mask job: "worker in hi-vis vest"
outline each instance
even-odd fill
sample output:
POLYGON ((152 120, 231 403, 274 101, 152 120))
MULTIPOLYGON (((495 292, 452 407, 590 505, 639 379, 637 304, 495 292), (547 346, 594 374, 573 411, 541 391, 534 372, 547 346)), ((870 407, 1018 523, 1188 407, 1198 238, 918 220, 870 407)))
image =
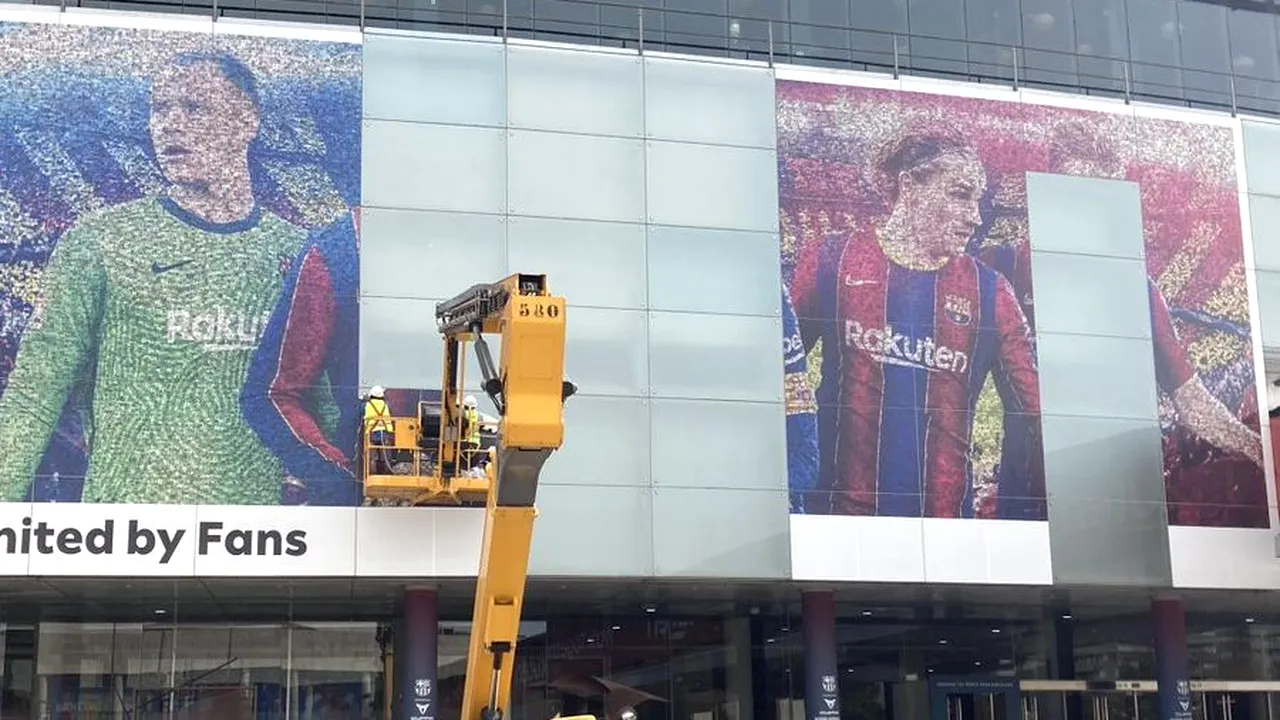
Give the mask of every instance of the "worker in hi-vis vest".
POLYGON ((480 465, 482 459, 479 452, 481 443, 481 417, 477 407, 477 402, 475 396, 469 395, 464 399, 463 436, 462 450, 465 466, 469 469, 480 465))
POLYGON ((384 399, 385 391, 382 386, 373 386, 370 390, 364 406, 364 426, 374 464, 370 469, 376 474, 382 474, 388 471, 387 453, 393 442, 393 425, 388 407, 384 399))

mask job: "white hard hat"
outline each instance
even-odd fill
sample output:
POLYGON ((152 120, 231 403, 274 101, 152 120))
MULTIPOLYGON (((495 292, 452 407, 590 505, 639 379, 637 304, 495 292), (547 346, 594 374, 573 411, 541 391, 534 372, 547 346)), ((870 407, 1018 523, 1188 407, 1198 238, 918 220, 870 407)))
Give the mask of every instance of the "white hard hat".
POLYGON ((476 407, 477 403, 476 399, 473 395, 468 395, 464 400, 464 405, 467 407, 472 408, 476 407))
POLYGON ((376 385, 371 388, 369 392, 369 396, 375 398, 381 398, 384 396, 385 390, 382 386, 376 385))

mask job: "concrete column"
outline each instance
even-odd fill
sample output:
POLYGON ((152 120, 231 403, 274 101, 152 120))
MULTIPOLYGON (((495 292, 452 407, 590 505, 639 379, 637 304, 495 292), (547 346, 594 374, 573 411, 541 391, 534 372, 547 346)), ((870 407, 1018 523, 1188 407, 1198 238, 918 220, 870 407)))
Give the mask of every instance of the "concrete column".
POLYGON ((805 669, 805 710, 806 720, 840 720, 839 694, 839 682, 834 593, 830 591, 807 591, 802 594, 802 604, 805 669))
POLYGON ((402 616, 396 624, 395 650, 393 670, 396 676, 395 697, 396 720, 434 720, 437 716, 438 684, 438 600, 436 590, 428 588, 408 588, 404 591, 402 616))

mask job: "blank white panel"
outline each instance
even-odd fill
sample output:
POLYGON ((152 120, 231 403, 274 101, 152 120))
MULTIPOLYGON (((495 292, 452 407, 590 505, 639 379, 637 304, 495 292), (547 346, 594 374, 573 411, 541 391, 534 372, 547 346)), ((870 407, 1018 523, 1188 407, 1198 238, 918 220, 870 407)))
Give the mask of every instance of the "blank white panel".
POLYGON ((539 516, 533 538, 529 572, 535 575, 634 577, 650 576, 653 572, 653 532, 652 495, 647 487, 597 487, 577 485, 550 485, 539 488, 538 501, 539 516))
POLYGON ((828 515, 790 515, 792 579, 799 581, 883 582, 926 582, 925 571, 922 520, 917 518, 863 517, 828 515))
POLYGON ((633 224, 518 217, 507 217, 509 264, 512 272, 533 272, 546 274, 554 292, 565 297, 575 306, 645 309, 646 305, 646 246, 644 225, 633 224))
POLYGON ((642 140, 515 130, 510 132, 509 172, 510 214, 642 223, 644 202, 644 151, 642 140))
POLYGON ((1275 531, 1268 529, 1171 526, 1168 531, 1173 587, 1180 588, 1280 590, 1280 564, 1277 560, 1275 531))
POLYGON ((506 97, 504 82, 504 45, 497 42, 459 41, 430 38, 383 35, 366 30, 363 45, 363 112, 369 118, 500 127, 505 123, 506 97))
POLYGON ((362 199, 364 206, 485 213, 502 213, 505 207, 506 185, 506 138, 503 130, 374 120, 366 120, 363 127, 362 166, 362 199))
POLYGON ((781 277, 780 250, 776 234, 655 226, 648 227, 648 271, 650 308, 658 310, 759 315, 778 315, 780 311, 781 277))
POLYGON ((548 459, 540 480, 542 484, 623 485, 644 486, 650 485, 650 401, 640 398, 593 396, 578 394, 565 403, 564 417, 565 425, 564 445, 548 459))
POLYGON ((778 349, 781 327, 780 318, 722 315, 705 315, 655 312, 650 314, 649 333, 652 393, 659 397, 781 402, 783 377, 782 354, 778 349))
POLYGON ((783 491, 787 489, 785 424, 784 407, 778 403, 765 403, 655 399, 653 403, 652 440, 654 485, 671 487, 730 488, 783 491))
POLYGON ((362 212, 361 243, 361 286, 368 295, 388 297, 430 298, 450 297, 475 283, 490 282, 507 275, 506 224, 501 216, 369 208, 362 212))
POLYGON ((508 52, 508 80, 509 122, 512 127, 591 134, 639 137, 643 131, 643 73, 639 56, 593 52, 586 50, 510 45, 508 52))
POLYGON ((412 507, 356 507, 356 575, 367 577, 475 577, 478 573, 483 534, 484 508, 412 507))
POLYGON ((646 319, 644 312, 608 309, 580 308, 569 305, 566 314, 565 370, 567 376, 577 384, 580 392, 596 395, 645 396, 649 389, 649 372, 646 319))
POLYGON ((922 521, 924 560, 926 582, 1031 585, 1051 585, 1053 580, 1048 523, 1031 521, 929 518, 922 521))
POLYGON ((739 145, 752 147, 773 148, 776 142, 775 121, 776 110, 773 72, 766 68, 737 66, 703 61, 662 58, 645 58, 645 106, 646 132, 654 138, 713 144, 739 145))
POLYGON ((778 227, 777 171, 776 156, 772 150, 701 145, 653 141, 647 144, 647 194, 649 222, 653 224, 776 232, 778 227))

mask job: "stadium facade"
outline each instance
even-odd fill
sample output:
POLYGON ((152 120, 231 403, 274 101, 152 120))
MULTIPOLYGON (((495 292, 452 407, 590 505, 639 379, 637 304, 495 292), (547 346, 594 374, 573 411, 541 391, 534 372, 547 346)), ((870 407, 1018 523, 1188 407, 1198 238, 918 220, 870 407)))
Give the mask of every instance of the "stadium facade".
POLYGON ((582 688, 600 677, 636 689, 641 719, 944 718, 1270 718, 1280 716, 1280 525, 1272 446, 1269 357, 1280 357, 1280 143, 1277 22, 1266 6, 1152 1, 905 3, 743 2, 643 4, 434 2, 418 5, 254 1, 246 4, 0 5, 0 578, 5 718, 368 718, 391 696, 398 718, 456 714, 481 519, 475 509, 362 506, 354 453, 360 390, 379 383, 402 413, 439 382, 433 302, 515 270, 546 272, 570 304, 568 371, 580 389, 566 408, 567 444, 547 467, 514 698, 519 719, 618 708, 582 688))

